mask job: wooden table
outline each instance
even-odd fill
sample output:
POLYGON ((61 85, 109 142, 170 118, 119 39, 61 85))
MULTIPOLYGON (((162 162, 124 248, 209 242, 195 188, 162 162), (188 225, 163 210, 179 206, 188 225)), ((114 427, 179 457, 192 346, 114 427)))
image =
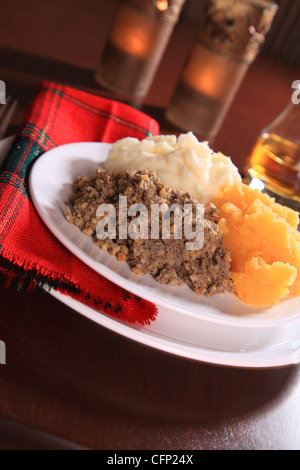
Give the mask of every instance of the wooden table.
MULTIPOLYGON (((192 361, 165 353, 131 341, 91 322, 43 292, 17 292, 0 288, 0 339, 6 343, 7 364, 0 367, 0 449, 81 449, 131 450, 264 449, 300 449, 300 370, 298 365, 278 369, 262 370, 229 368, 192 361)), ((6 19, 0 33, 0 78, 6 82, 8 92, 19 99, 19 107, 9 131, 12 135, 19 123, 38 82, 42 79, 59 81, 106 96, 113 95, 98 88, 93 81, 93 75, 107 35, 109 20, 113 15, 115 2, 94 2, 54 0, 40 8, 40 2, 19 0, 2 7, 1 16, 6 19)), ((300 78, 300 72, 287 65, 261 56, 250 69, 213 147, 229 155, 242 171, 246 157, 259 131, 278 114, 291 97, 291 82, 300 78)), ((193 37, 193 31, 186 23, 180 23, 176 29, 148 96, 141 107, 158 119, 164 132, 175 130, 164 127, 163 111, 169 100, 193 37)))

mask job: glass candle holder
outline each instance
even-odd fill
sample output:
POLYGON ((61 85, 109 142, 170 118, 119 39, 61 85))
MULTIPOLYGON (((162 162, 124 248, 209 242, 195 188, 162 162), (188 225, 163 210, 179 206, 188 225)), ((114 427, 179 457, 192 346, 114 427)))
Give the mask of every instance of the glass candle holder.
POLYGON ((193 131, 201 140, 210 140, 217 134, 236 93, 250 65, 258 54, 269 30, 278 7, 273 0, 209 0, 205 5, 202 22, 195 41, 181 74, 179 81, 166 112, 167 119, 179 128, 186 131, 193 131))
POLYGON ((291 101, 280 115, 260 133, 247 161, 247 173, 246 182, 251 186, 266 192, 280 202, 300 212, 300 99, 298 103, 291 101))
POLYGON ((157 69, 179 16, 185 0, 121 0, 117 12, 101 61, 95 75, 96 82, 105 88, 129 97, 144 97, 148 92, 157 69))

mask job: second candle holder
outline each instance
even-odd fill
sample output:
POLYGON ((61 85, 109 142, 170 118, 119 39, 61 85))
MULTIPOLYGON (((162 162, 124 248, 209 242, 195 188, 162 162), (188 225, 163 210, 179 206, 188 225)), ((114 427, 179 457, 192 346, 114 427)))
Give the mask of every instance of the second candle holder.
POLYGON ((250 65, 258 54, 264 41, 266 34, 270 28, 278 6, 273 0, 209 0, 206 4, 201 25, 185 66, 166 113, 167 119, 182 130, 193 131, 201 140, 210 140, 216 135, 239 87, 250 65))

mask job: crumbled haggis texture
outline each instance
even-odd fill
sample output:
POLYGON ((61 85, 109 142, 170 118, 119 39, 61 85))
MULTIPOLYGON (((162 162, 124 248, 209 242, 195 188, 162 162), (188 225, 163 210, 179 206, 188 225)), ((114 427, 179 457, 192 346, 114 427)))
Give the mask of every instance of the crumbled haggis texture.
MULTIPOLYGON (((119 195, 127 196, 127 208, 134 204, 144 204, 151 214, 151 204, 166 205, 170 207, 174 204, 179 204, 183 211, 184 204, 192 204, 194 217, 197 203, 189 194, 169 188, 159 179, 154 171, 126 171, 119 173, 99 169, 93 177, 81 176, 75 179, 73 186, 73 193, 66 208, 66 218, 68 222, 75 225, 86 235, 92 237, 95 244, 101 249, 116 257, 120 261, 126 261, 135 275, 152 274, 158 282, 171 286, 178 286, 186 284, 199 295, 209 295, 225 293, 232 290, 232 282, 230 276, 231 257, 229 251, 224 249, 223 236, 218 226, 218 212, 214 205, 207 205, 204 210, 204 246, 199 250, 186 250, 185 243, 191 241, 184 238, 184 230, 182 239, 174 239, 174 213, 170 218, 171 224, 170 239, 151 239, 151 217, 149 216, 149 224, 148 239, 118 239, 118 233, 119 195), (116 239, 110 239, 102 240, 97 237, 96 228, 101 218, 96 216, 97 207, 101 204, 112 204, 116 209, 117 235, 116 239)), ((127 227, 137 216, 132 217, 127 216, 127 227)), ((193 228, 197 225, 193 217, 193 228)))

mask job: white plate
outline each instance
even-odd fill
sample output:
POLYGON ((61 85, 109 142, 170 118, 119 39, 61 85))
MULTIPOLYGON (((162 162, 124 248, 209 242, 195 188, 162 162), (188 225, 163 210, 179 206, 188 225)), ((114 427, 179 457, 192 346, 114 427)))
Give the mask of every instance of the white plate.
POLYGON ((163 307, 158 307, 158 318, 149 326, 133 326, 114 319, 104 314, 100 314, 96 311, 65 295, 52 291, 53 296, 88 319, 134 341, 171 354, 190 359, 207 363, 231 367, 263 369, 300 364, 300 318, 273 328, 246 328, 213 323, 209 321, 199 320, 192 316, 187 316, 163 307))
MULTIPOLYGON (((61 242, 77 256, 98 272, 127 289, 157 304, 159 308, 158 318, 149 326, 135 326, 124 323, 96 311, 65 295, 52 291, 51 294, 65 304, 91 320, 123 336, 154 348, 187 358, 211 363, 238 367, 265 368, 289 365, 300 361, 300 331, 299 298, 281 304, 278 308, 261 311, 244 306, 232 295, 216 297, 209 300, 196 296, 187 289, 183 290, 161 286, 149 276, 135 277, 124 263, 119 263, 93 245, 90 239, 64 220, 64 202, 70 194, 73 178, 80 174, 94 174, 96 166, 105 159, 108 148, 108 144, 90 143, 81 143, 58 147, 40 157, 34 165, 30 175, 30 191, 37 210, 48 227, 61 242)), ((0 142, 0 157, 4 147, 0 142)))
POLYGON ((263 309, 248 306, 244 304, 233 294, 217 295, 210 298, 197 296, 188 286, 182 288, 165 286, 156 282, 151 275, 138 276, 132 273, 127 263, 121 263, 111 256, 94 245, 91 238, 86 236, 76 227, 66 222, 64 214, 65 204, 72 192, 72 181, 79 175, 94 175, 96 170, 106 159, 110 144, 96 143, 79 143, 61 146, 47 152, 36 161, 31 171, 29 181, 31 197, 40 217, 57 238, 74 254, 94 270, 119 285, 137 295, 156 304, 196 318, 233 326, 272 327, 279 322, 290 321, 291 317, 299 315, 300 311, 300 298, 289 299, 272 308, 263 309))

